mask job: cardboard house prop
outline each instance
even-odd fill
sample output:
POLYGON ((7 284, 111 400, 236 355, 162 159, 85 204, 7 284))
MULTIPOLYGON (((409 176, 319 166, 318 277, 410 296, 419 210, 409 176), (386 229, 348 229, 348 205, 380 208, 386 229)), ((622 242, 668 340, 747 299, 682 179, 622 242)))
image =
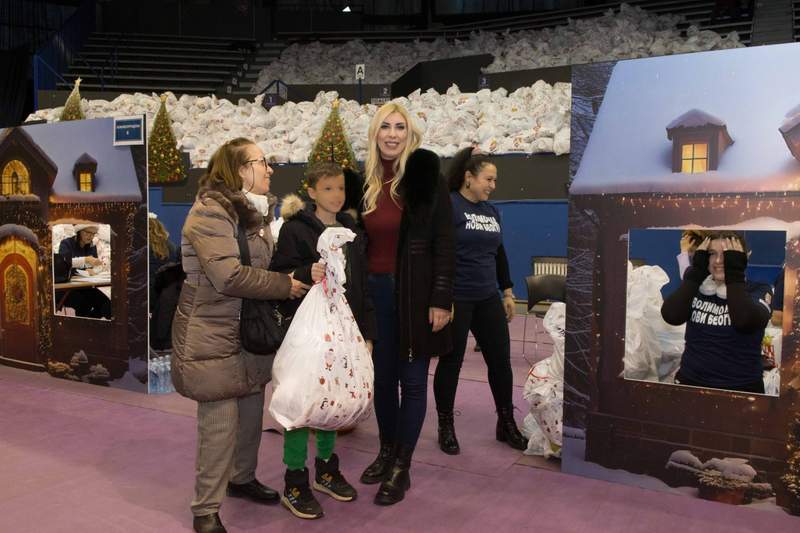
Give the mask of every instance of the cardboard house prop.
POLYGON ((144 147, 113 147, 112 142, 113 118, 16 127, 0 131, 0 330, 0 363, 47 372, 57 376, 101 384, 110 384, 145 391, 147 378, 146 301, 146 173, 144 147), (53 229, 65 225, 72 230, 74 224, 107 225, 110 248, 110 275, 106 284, 111 295, 111 320, 97 320, 70 316, 58 311, 60 297, 71 289, 54 289, 53 229))
MULTIPOLYGON (((787 440, 792 417, 800 408, 800 322, 797 311, 800 264, 800 161, 797 157, 798 121, 785 114, 796 105, 800 83, 800 45, 793 44, 625 61, 616 64, 570 191, 569 237, 565 365, 564 471, 677 492, 673 487, 694 486, 704 490, 698 476, 686 476, 687 468, 708 472, 702 465, 715 458, 754 469, 754 476, 737 503, 763 498, 788 508, 789 497, 781 476, 786 470, 787 440), (785 234, 785 295, 782 326, 783 340, 779 397, 633 380, 622 378, 626 330, 626 287, 628 271, 628 240, 631 229, 688 227, 784 230, 785 234)), ((573 77, 581 75, 581 67, 573 68, 573 77)))

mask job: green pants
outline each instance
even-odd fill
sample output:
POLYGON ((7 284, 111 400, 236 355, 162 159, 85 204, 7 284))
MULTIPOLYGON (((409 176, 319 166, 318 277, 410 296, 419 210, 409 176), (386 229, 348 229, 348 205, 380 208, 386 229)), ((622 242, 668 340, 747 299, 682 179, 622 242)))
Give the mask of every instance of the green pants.
MULTIPOLYGON (((284 452, 283 461, 289 470, 302 470, 305 466, 307 455, 307 449, 309 432, 309 428, 300 428, 293 430, 288 430, 284 432, 284 452)), ((326 461, 332 456, 336 435, 336 431, 328 431, 315 429, 316 439, 317 457, 326 461)))

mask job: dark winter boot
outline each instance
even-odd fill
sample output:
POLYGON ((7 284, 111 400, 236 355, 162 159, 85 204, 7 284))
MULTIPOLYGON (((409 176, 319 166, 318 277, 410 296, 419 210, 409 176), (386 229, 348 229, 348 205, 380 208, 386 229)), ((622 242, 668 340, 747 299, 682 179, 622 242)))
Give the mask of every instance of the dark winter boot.
POLYGON ((394 443, 389 441, 382 440, 378 456, 365 470, 360 477, 360 481, 365 484, 374 484, 379 483, 387 479, 394 461, 395 454, 394 449, 394 443))
POLYGON ((509 406, 504 408, 499 408, 497 412, 498 418, 496 429, 496 439, 501 442, 505 442, 513 448, 520 450, 526 450, 528 445, 527 441, 519 431, 513 416, 513 406, 509 406))
POLYGON ((227 531, 224 527, 219 517, 219 513, 213 513, 209 515, 195 516, 193 520, 193 529, 195 533, 226 533, 227 531))
POLYGON ((458 455, 460 452, 460 447, 455 434, 454 425, 454 418, 453 411, 447 412, 438 412, 438 442, 441 450, 445 453, 451 455, 458 455))
POLYGON ((378 505, 392 505, 400 501, 404 498, 405 493, 411 486, 409 469, 414 449, 415 448, 403 445, 398 450, 397 456, 391 469, 388 479, 382 482, 373 502, 378 505))
POLYGON ((281 502, 291 513, 300 518, 307 519, 316 519, 323 516, 323 510, 311 491, 309 485, 309 473, 307 467, 302 470, 287 470, 285 474, 285 487, 281 502))
POLYGON ((357 495, 356 489, 349 484, 345 479, 339 469, 339 462, 338 457, 334 452, 327 462, 317 457, 315 460, 315 479, 313 485, 314 489, 329 495, 339 501, 347 502, 356 499, 357 495))

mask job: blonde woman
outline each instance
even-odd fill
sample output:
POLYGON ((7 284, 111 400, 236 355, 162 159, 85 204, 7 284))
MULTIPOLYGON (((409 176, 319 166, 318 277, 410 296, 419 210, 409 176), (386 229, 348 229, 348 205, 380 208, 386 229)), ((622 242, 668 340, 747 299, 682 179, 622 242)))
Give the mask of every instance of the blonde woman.
POLYGON ((198 426, 195 493, 191 506, 194 531, 204 533, 222 533, 226 531, 218 515, 223 495, 247 498, 258 503, 278 503, 278 493, 260 483, 255 476, 261 434, 265 384, 270 380, 273 357, 249 354, 240 347, 239 320, 242 298, 265 299, 298 298, 310 288, 289 275, 267 271, 274 247, 272 237, 262 212, 247 198, 246 193, 267 195, 272 171, 260 149, 248 139, 238 138, 223 144, 211 158, 207 172, 201 179, 199 192, 182 229, 182 263, 186 275, 173 325, 172 378, 177 392, 198 402, 197 422, 198 426), (252 266, 241 265, 237 236, 239 231, 246 231, 252 266))
POLYGON ((368 285, 375 306, 378 330, 373 356, 375 371, 375 408, 380 434, 380 450, 377 458, 361 475, 363 483, 382 483, 374 501, 381 506, 399 502, 410 487, 409 469, 412 455, 424 421, 427 399, 427 382, 430 357, 449 353, 452 348, 449 328, 454 266, 453 231, 450 202, 447 187, 439 173, 439 159, 434 153, 419 148, 421 136, 404 107, 389 102, 378 110, 369 127, 369 152, 365 172, 365 190, 361 214, 368 239, 368 285))

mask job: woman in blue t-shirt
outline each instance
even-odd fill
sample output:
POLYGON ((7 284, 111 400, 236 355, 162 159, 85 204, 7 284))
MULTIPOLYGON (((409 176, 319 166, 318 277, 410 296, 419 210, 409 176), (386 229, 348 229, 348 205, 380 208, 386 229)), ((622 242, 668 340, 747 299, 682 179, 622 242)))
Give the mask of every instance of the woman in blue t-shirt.
POLYGON ((685 345, 675 382, 680 384, 764 394, 762 371, 761 346, 765 328, 770 318, 772 291, 769 285, 749 282, 745 278, 747 263, 746 243, 740 234, 730 231, 717 231, 711 233, 698 247, 692 259, 692 265, 686 272, 679 288, 664 300, 661 310, 662 316, 667 323, 674 325, 686 324, 685 345))
POLYGON ((449 169, 448 178, 455 230, 456 265, 454 282, 453 351, 439 360, 435 373, 434 390, 438 415, 438 438, 440 447, 445 453, 455 455, 461 451, 454 430, 453 409, 460 370, 463 362, 468 333, 472 331, 488 367, 488 379, 498 414, 496 439, 518 449, 525 450, 528 442, 520 433, 513 417, 512 391, 513 383, 510 361, 510 347, 508 323, 514 316, 514 302, 507 258, 503 246, 499 211, 487 200, 496 187, 497 170, 486 154, 475 153, 471 147, 457 153, 449 169), (502 301, 498 293, 498 284, 503 293, 502 301))

